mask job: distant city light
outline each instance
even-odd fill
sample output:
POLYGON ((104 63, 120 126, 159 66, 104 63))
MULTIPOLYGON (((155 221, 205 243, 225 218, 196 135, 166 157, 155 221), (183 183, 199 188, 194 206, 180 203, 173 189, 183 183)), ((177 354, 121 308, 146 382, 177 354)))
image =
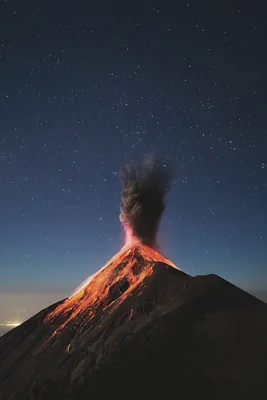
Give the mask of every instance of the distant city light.
POLYGON ((22 324, 20 323, 22 322, 9 322, 5 323, 0 323, 0 326, 11 327, 16 327, 22 324))

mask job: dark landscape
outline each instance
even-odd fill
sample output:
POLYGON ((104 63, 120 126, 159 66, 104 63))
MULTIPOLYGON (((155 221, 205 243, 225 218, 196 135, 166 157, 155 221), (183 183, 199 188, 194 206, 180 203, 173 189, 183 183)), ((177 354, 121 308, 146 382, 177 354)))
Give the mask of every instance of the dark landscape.
POLYGON ((0 399, 137 399, 197 399, 203 397, 211 399, 265 399, 267 394, 266 385, 267 363, 267 309, 264 303, 219 277, 215 275, 198 276, 192 277, 162 261, 162 256, 148 248, 136 246, 117 255, 106 267, 96 274, 86 288, 72 298, 58 303, 44 310, 0 339, 0 381, 0 399))

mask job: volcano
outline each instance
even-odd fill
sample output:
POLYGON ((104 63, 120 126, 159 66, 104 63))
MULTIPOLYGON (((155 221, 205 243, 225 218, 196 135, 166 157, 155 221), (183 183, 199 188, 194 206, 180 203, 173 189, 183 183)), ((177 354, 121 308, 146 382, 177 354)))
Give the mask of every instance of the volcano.
POLYGON ((155 250, 141 244, 130 247, 125 247, 116 255, 78 291, 73 296, 42 311, 0 339, 0 399, 161 399, 166 396, 171 399, 198 399, 200 395, 212 399, 266 399, 267 313, 266 304, 215 275, 191 277, 180 270, 155 250))
POLYGON ((43 399, 78 399, 115 400, 152 399, 157 400, 166 398, 183 400, 204 398, 213 400, 238 399, 267 399, 267 308, 266 304, 216 275, 192 276, 186 274, 160 253, 156 244, 156 231, 163 208, 161 196, 165 193, 155 176, 155 167, 152 172, 128 174, 124 190, 120 217, 126 234, 125 245, 105 266, 79 286, 70 297, 49 307, 0 338, 0 399, 9 400, 43 399), (154 199, 158 204, 147 205, 154 199))

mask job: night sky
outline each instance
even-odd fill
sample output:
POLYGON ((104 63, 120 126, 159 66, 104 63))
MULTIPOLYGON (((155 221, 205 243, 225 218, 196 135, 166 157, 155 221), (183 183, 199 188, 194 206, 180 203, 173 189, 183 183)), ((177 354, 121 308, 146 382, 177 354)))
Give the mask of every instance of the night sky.
POLYGON ((0 217, 1 230, 0 251, 0 292, 70 292, 83 280, 102 266, 123 245, 123 235, 119 220, 120 186, 118 174, 123 165, 141 161, 148 152, 167 157, 174 171, 172 188, 167 197, 167 205, 160 228, 159 243, 163 253, 190 275, 215 273, 246 289, 267 289, 266 255, 267 251, 267 107, 267 5, 265 1, 118 1, 88 1, 68 0, 62 1, 2 0, 0 8, 0 217))

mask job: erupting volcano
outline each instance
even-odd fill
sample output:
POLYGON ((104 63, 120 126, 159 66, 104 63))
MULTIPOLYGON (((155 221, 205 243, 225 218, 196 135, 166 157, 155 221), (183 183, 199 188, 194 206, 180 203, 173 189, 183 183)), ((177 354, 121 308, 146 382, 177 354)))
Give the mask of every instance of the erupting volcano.
POLYGON ((170 170, 163 160, 149 157, 141 164, 130 168, 126 167, 121 174, 122 185, 121 208, 120 218, 125 232, 125 244, 122 248, 104 267, 78 287, 72 296, 45 318, 47 323, 60 319, 63 323, 55 331, 53 335, 59 334, 62 329, 73 320, 78 321, 84 319, 93 319, 100 310, 111 310, 117 307, 129 296, 133 294, 138 295, 141 291, 147 277, 153 273, 155 263, 160 262, 174 268, 178 269, 171 261, 167 259, 156 250, 156 235, 161 215, 164 209, 164 198, 169 187, 170 170))
POLYGON ((191 277, 182 271, 160 253, 157 244, 157 231, 164 208, 164 198, 169 189, 170 171, 164 161, 149 157, 139 166, 124 169, 121 176, 122 188, 120 218, 125 234, 125 243, 121 250, 114 256, 97 272, 80 285, 70 297, 45 309, 0 339, 0 399, 95 399, 100 400, 127 399, 200 399, 266 399, 267 315, 266 304, 215 275, 191 277))

